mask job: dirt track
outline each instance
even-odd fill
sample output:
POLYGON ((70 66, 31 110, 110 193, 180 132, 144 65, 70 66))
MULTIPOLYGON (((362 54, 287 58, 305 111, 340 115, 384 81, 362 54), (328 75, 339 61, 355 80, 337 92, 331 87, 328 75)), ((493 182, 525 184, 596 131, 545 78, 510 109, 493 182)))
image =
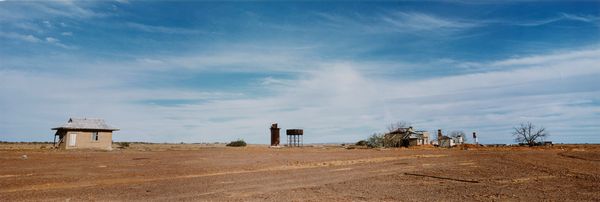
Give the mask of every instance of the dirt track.
POLYGON ((468 150, 448 149, 392 149, 388 150, 331 148, 271 149, 264 147, 232 148, 197 148, 186 150, 156 149, 162 151, 140 151, 136 149, 121 150, 109 152, 85 151, 0 150, 0 201, 79 200, 169 200, 205 200, 228 201, 266 200, 275 201, 289 200, 330 201, 366 200, 405 201, 441 200, 446 201, 482 200, 528 200, 583 200, 600 201, 600 146, 587 146, 582 148, 550 149, 472 149, 468 150), (25 160, 20 158, 24 153, 29 157, 25 160))

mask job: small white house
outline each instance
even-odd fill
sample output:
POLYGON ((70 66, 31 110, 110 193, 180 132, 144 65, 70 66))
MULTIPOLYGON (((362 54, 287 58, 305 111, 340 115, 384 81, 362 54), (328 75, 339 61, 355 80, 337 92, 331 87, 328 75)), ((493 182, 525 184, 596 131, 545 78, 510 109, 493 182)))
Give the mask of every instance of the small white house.
POLYGON ((458 145, 464 144, 464 138, 463 136, 453 137, 444 136, 440 136, 439 138, 438 136, 438 146, 441 147, 445 147, 447 148, 452 147, 458 145))
POLYGON ((81 118, 70 118, 67 123, 63 124, 64 125, 51 129, 56 131, 54 138, 54 147, 62 149, 95 149, 112 150, 112 137, 113 131, 117 131, 118 129, 107 125, 103 119, 81 118))

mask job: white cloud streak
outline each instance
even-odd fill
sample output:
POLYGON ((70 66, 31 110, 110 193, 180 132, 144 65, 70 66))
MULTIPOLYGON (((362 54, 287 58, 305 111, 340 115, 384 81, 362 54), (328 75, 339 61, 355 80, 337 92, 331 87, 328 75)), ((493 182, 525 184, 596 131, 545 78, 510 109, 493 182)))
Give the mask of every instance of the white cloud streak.
POLYGON ((154 33, 173 34, 205 34, 206 32, 199 30, 184 28, 171 27, 161 26, 148 25, 139 23, 130 22, 125 24, 128 28, 141 31, 154 33))
POLYGON ((0 32, 0 37, 2 37, 10 39, 15 39, 33 43, 41 42, 42 40, 35 36, 28 34, 22 34, 11 32, 0 32))
MULTIPOLYGON (((3 6, 0 6, 0 22, 5 21, 12 21, 33 20, 37 19, 47 21, 48 18, 60 17, 77 18, 85 18, 106 16, 106 14, 98 13, 86 7, 87 3, 83 2, 67 1, 30 2, 17 1, 3 2, 3 6)), ((51 25, 47 23, 46 26, 51 25)))
POLYGON ((595 24, 599 26, 600 20, 600 16, 595 16, 589 15, 585 15, 587 16, 564 13, 560 13, 555 17, 537 20, 529 20, 525 21, 521 20, 505 21, 507 20, 493 21, 487 21, 493 24, 499 23, 504 24, 529 27, 530 26, 540 26, 549 24, 561 21, 576 21, 595 24))
POLYGON ((376 33, 385 32, 429 33, 442 32, 452 32, 487 26, 500 24, 518 26, 540 26, 561 21, 576 21, 600 25, 600 16, 588 15, 578 15, 566 13, 559 13, 554 17, 536 20, 517 20, 495 19, 464 19, 452 17, 447 17, 418 12, 398 11, 393 11, 389 12, 384 12, 377 16, 363 16, 358 14, 352 15, 340 15, 321 13, 316 14, 325 20, 326 25, 340 29, 353 29, 376 33))
POLYGON ((60 40, 56 38, 52 37, 46 37, 42 39, 39 38, 33 35, 27 34, 22 34, 11 32, 0 32, 0 38, 14 39, 26 42, 32 43, 45 44, 49 44, 57 46, 62 48, 69 49, 75 49, 76 47, 66 45, 60 42, 60 40))
POLYGON ((382 17, 382 20, 389 23, 394 26, 399 30, 417 31, 422 30, 427 30, 427 31, 443 29, 462 29, 471 28, 479 25, 473 23, 445 18, 438 17, 421 13, 407 12, 395 12, 390 15, 382 17))
MULTIPOLYGON (((563 142, 600 141, 591 134, 598 128, 593 126, 600 118, 600 106, 584 104, 598 102, 600 98, 597 89, 592 87, 599 85, 596 79, 600 75, 598 49, 592 49, 510 59, 479 64, 511 66, 511 68, 479 73, 414 80, 408 80, 378 76, 364 72, 360 63, 321 60, 311 63, 314 68, 299 72, 295 79, 281 79, 273 76, 267 77, 257 83, 270 93, 262 96, 224 91, 220 92, 208 92, 168 88, 151 90, 129 85, 132 78, 128 74, 108 77, 96 74, 57 75, 0 70, 0 93, 13 96, 4 96, 0 99, 1 109, 7 116, 0 117, 0 122, 4 127, 1 135, 15 139, 24 131, 37 131, 29 138, 42 139, 48 136, 48 129, 72 116, 103 117, 123 130, 115 136, 115 140, 169 142, 227 141, 241 137, 253 143, 266 143, 268 123, 278 122, 285 128, 306 128, 308 142, 328 142, 355 141, 371 133, 383 130, 388 123, 400 120, 411 121, 418 128, 433 131, 437 129, 478 131, 483 142, 510 142, 510 128, 521 121, 530 121, 548 127, 555 141, 563 142), (161 100, 193 100, 172 104, 150 103, 146 101, 161 100), (570 136, 569 130, 578 130, 583 137, 570 136)), ((121 71, 124 67, 131 68, 135 64, 143 66, 143 62, 162 63, 152 60, 143 60, 139 63, 115 64, 104 63, 99 66, 119 66, 119 70, 106 69, 105 71, 121 71)), ((139 67, 137 71, 157 71, 139 67)))
POLYGON ((322 23, 327 26, 342 30, 356 30, 357 33, 365 32, 370 33, 391 33, 395 32, 429 34, 437 35, 442 34, 447 34, 480 26, 477 22, 438 16, 424 13, 416 12, 393 11, 389 12, 384 12, 378 15, 370 16, 365 16, 358 14, 350 15, 319 13, 316 15, 323 19, 322 23))

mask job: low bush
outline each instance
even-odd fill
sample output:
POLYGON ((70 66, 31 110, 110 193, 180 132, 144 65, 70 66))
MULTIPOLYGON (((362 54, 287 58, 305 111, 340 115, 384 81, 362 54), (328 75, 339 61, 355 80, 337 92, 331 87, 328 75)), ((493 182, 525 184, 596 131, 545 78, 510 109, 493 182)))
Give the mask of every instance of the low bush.
POLYGON ((130 143, 128 142, 120 142, 118 143, 120 148, 126 148, 130 146, 130 143))
POLYGON ((382 134, 376 134, 376 133, 372 135, 365 141, 367 142, 367 146, 371 148, 377 148, 384 147, 384 135, 382 134))
POLYGON ((244 147, 248 144, 243 140, 239 139, 240 140, 233 141, 227 144, 226 146, 233 147, 244 147))
POLYGON ((359 146, 368 146, 368 142, 365 140, 361 140, 359 141, 354 145, 359 146))

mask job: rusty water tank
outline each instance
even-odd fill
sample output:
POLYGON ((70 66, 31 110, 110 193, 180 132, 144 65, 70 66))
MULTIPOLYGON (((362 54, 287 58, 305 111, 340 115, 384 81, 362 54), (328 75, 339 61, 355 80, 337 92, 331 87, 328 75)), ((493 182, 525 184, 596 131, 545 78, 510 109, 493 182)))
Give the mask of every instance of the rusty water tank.
POLYGON ((287 129, 286 132, 288 141, 287 142, 287 146, 296 147, 302 147, 303 145, 303 130, 301 129, 287 129))
POLYGON ((270 130, 271 132, 271 146, 279 146, 280 142, 280 128, 278 128, 278 124, 277 123, 273 123, 271 126, 270 130))
POLYGON ((287 129, 286 132, 287 135, 303 135, 303 129, 287 129))

